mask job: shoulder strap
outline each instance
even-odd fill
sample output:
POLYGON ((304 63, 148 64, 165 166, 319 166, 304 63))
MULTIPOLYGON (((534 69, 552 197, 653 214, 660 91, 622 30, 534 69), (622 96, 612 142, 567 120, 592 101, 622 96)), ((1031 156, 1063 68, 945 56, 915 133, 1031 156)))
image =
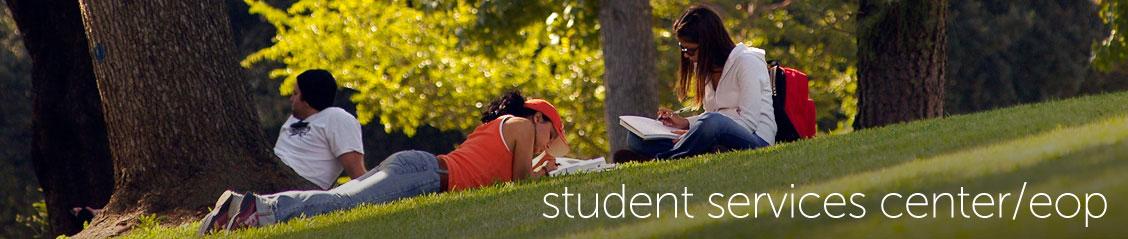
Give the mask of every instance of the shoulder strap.
POLYGON ((505 139, 504 130, 503 130, 505 122, 513 116, 509 115, 505 115, 500 117, 500 122, 498 122, 498 132, 499 138, 507 150, 511 151, 505 139))
POLYGON ((768 63, 768 68, 769 76, 771 87, 771 92, 772 96, 777 96, 777 89, 776 84, 780 67, 779 60, 771 60, 766 63, 768 63))

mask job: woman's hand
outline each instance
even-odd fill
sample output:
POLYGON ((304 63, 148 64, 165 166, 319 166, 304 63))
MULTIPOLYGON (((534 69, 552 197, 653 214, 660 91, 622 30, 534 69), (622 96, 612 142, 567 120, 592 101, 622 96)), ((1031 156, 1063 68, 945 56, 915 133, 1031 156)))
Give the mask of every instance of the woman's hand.
POLYGON ((550 154, 545 154, 544 158, 541 160, 541 164, 534 167, 535 171, 531 172, 531 176, 538 177, 549 176, 549 173, 558 169, 558 165, 556 161, 555 157, 550 154))
POLYGON ((534 177, 544 177, 549 176, 549 173, 558 169, 558 164, 557 164, 554 159, 553 161, 549 162, 543 167, 531 173, 534 175, 534 177))
POLYGON ((665 126, 681 129, 689 129, 689 121, 685 118, 675 114, 672 110, 665 108, 660 108, 657 113, 658 115, 657 120, 661 121, 665 126))

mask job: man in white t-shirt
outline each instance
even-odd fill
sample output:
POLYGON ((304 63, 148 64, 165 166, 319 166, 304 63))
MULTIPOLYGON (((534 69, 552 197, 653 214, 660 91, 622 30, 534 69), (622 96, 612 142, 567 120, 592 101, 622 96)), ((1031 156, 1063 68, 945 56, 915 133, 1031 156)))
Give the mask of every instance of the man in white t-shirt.
POLYGON ((337 85, 332 75, 326 70, 308 70, 298 75, 296 87, 290 98, 293 113, 282 126, 273 152, 286 164, 307 180, 324 189, 329 189, 343 171, 353 179, 361 177, 366 171, 363 158, 363 148, 361 127, 356 117, 337 107, 331 107, 337 90, 337 85))

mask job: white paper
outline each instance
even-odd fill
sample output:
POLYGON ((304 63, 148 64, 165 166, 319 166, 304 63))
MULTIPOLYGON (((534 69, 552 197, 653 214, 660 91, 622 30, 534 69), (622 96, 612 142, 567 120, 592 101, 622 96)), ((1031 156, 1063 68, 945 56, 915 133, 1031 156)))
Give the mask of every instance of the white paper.
POLYGON ((600 172, 613 169, 618 165, 613 163, 607 163, 603 157, 593 159, 583 160, 571 158, 563 158, 559 157, 555 159, 559 167, 555 170, 548 173, 553 176, 592 172, 600 172))

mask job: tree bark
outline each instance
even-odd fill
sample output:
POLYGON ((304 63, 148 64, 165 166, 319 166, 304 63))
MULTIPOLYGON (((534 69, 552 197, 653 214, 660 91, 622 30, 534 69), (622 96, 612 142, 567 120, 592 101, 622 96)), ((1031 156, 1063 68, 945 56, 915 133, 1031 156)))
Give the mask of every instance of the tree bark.
POLYGON ((238 66, 228 17, 223 0, 181 1, 175 0, 119 1, 79 0, 81 11, 106 121, 110 149, 113 155, 115 190, 104 212, 79 236, 100 237, 117 235, 131 228, 139 215, 159 214, 162 223, 182 223, 197 219, 224 189, 243 190, 267 193, 290 189, 309 188, 309 184, 273 156, 261 131, 243 75, 238 66))
POLYGON ((77 1, 49 0, 6 0, 7 4, 23 36, 23 41, 33 62, 32 79, 33 97, 32 132, 32 158, 35 174, 43 191, 51 227, 50 238, 59 235, 72 235, 82 230, 83 222, 72 214, 70 209, 74 207, 86 207, 99 208, 106 204, 113 189, 112 166, 100 103, 77 1))
POLYGON ((948 0, 908 1, 861 0, 859 9, 858 62, 858 112, 854 127, 860 129, 926 118, 943 116, 945 66, 947 59, 947 44, 946 23, 948 0))
POLYGON ((601 1, 599 16, 601 36, 605 67, 604 80, 606 95, 604 104, 607 130, 609 138, 611 152, 626 148, 628 131, 619 125, 619 116, 628 115, 653 115, 658 108, 656 69, 656 51, 652 30, 652 16, 650 4, 645 0, 617 0, 615 1, 601 1))

